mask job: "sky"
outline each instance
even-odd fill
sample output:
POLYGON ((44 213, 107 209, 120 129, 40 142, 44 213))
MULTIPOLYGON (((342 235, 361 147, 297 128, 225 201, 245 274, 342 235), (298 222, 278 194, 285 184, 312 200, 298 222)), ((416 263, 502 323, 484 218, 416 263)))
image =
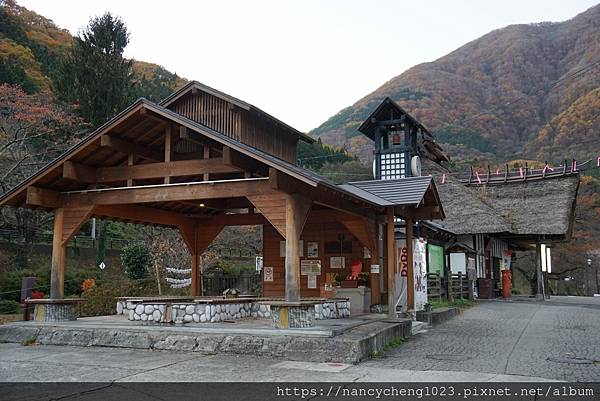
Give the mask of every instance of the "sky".
POLYGON ((250 103, 302 131, 310 131, 345 107, 349 106, 414 65, 434 60, 491 31, 512 24, 567 20, 595 5, 598 0, 507 0, 495 1, 459 0, 448 1, 440 0, 320 0, 161 1, 107 0, 96 1, 44 0, 18 0, 19 4, 53 20, 56 24, 75 34, 88 23, 90 17, 109 11, 123 18, 132 36, 124 56, 158 64, 185 78, 198 81, 250 103))

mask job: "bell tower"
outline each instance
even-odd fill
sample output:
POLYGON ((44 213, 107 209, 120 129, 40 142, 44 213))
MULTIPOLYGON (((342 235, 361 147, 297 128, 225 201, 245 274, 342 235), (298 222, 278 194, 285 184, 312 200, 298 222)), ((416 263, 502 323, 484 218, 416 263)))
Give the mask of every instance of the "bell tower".
POLYGON ((426 157, 438 163, 448 160, 425 127, 387 96, 383 101, 363 123, 358 129, 362 133, 374 141, 374 179, 391 180, 417 176, 421 176, 421 158, 426 157))

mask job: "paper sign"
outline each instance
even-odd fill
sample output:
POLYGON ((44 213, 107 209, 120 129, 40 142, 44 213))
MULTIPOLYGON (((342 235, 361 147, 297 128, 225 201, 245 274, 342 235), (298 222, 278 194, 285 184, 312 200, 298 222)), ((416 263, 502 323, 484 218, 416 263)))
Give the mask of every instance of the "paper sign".
POLYGON ((377 274, 380 273, 380 265, 376 264, 372 265, 371 264, 371 268, 370 272, 373 273, 377 274))
POLYGON ((308 278, 308 288, 311 289, 316 289, 317 287, 317 276, 315 275, 309 275, 308 278))
POLYGON ((267 282, 272 282, 274 281, 273 268, 272 266, 268 266, 264 267, 264 281, 267 282))
POLYGON ((307 245, 307 257, 310 258, 317 258, 318 256, 318 242, 308 242, 307 245))
POLYGON ((301 260, 301 275, 320 275, 321 273, 321 261, 319 260, 301 260))
POLYGON ((331 257, 330 260, 330 268, 333 269, 341 269, 345 268, 345 257, 341 256, 342 257, 331 257))

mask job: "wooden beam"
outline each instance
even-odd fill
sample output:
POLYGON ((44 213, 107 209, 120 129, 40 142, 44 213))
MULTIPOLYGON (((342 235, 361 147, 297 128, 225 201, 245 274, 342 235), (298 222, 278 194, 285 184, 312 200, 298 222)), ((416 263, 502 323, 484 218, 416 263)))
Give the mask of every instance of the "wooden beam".
POLYGON ((206 160, 196 159, 177 161, 170 161, 155 163, 140 164, 133 166, 120 166, 99 168, 96 174, 98 183, 107 182, 115 182, 133 179, 149 179, 154 178, 184 176, 191 176, 202 175, 207 172, 216 173, 228 173, 239 172, 240 170, 223 164, 221 158, 215 158, 206 160))
POLYGON ((212 224, 196 224, 192 225, 188 224, 179 227, 180 232, 189 249, 192 258, 191 291, 191 296, 194 297, 202 295, 202 273, 200 269, 199 259, 202 254, 223 229, 223 225, 211 223, 212 224))
POLYGON ((86 183, 97 183, 97 178, 96 169, 93 167, 83 165, 75 162, 69 161, 65 161, 62 168, 63 170, 63 178, 69 179, 74 181, 86 183))
POLYGON ((227 198, 269 194, 273 192, 270 188, 268 179, 262 178, 195 182, 191 183, 184 183, 112 188, 65 192, 61 193, 61 198, 68 206, 77 206, 90 204, 101 205, 115 205, 145 203, 192 200, 227 198))
MULTIPOLYGON (((203 147, 203 159, 206 160, 210 160, 210 145, 209 147, 206 143, 203 147)), ((210 179, 210 174, 208 171, 203 173, 203 180, 205 181, 209 181, 210 179)))
MULTIPOLYGON (((129 154, 128 157, 127 165, 129 166, 133 166, 135 162, 135 155, 133 154, 129 154)), ((127 181, 127 186, 129 187, 133 186, 134 182, 133 178, 128 178, 127 181)))
POLYGON ((163 156, 162 152, 137 144, 130 142, 108 135, 101 135, 101 147, 111 147, 117 151, 127 155, 132 153, 138 156, 148 160, 159 162, 163 162, 163 156))
POLYGON ((27 187, 26 202, 27 205, 36 206, 40 206, 50 208, 58 208, 62 206, 62 201, 58 192, 48 189, 32 186, 27 187))
POLYGON ((374 230, 369 227, 370 223, 366 218, 343 218, 339 220, 348 230, 355 237, 366 247, 371 251, 375 250, 376 244, 374 230))
POLYGON ((76 208, 70 208, 64 209, 63 228, 61 240, 62 241, 62 245, 66 246, 71 239, 81 228, 84 223, 90 218, 93 213, 93 205, 89 205, 76 208))
POLYGON ((52 247, 51 272, 50 295, 51 299, 64 299, 64 272, 66 253, 66 247, 63 243, 62 239, 64 218, 64 208, 58 208, 55 212, 54 223, 54 227, 52 247))
POLYGON ((190 224, 190 219, 182 214, 148 207, 131 205, 104 205, 94 207, 93 215, 100 217, 105 217, 123 220, 127 220, 140 223, 145 223, 176 227, 184 226, 190 224))
POLYGON ((218 215, 210 217, 204 218, 198 218, 198 224, 202 225, 204 224, 209 225, 213 224, 214 225, 231 226, 254 225, 262 225, 269 222, 263 215, 259 214, 251 213, 246 214, 232 214, 218 215))
MULTIPOLYGON (((224 164, 231 166, 237 167, 241 170, 251 173, 256 172, 257 168, 257 163, 251 158, 227 146, 223 146, 223 160, 224 164)), ((271 174, 271 169, 276 170, 270 167, 269 174, 271 174)))
MULTIPOLYGON (((164 159, 165 163, 167 163, 171 162, 172 150, 172 142, 171 129, 171 125, 168 125, 165 129, 165 142, 164 159)), ((168 172, 165 172, 164 181, 165 184, 170 184, 171 181, 170 176, 168 172)))
POLYGON ((247 196, 248 200, 252 203, 269 222, 283 238, 286 238, 286 206, 289 196, 290 195, 280 192, 278 193, 274 193, 262 195, 247 196))
POLYGON ((412 217, 414 221, 425 220, 434 220, 442 218, 442 211, 441 207, 437 206, 424 206, 426 207, 412 208, 403 208, 401 213, 398 209, 395 214, 402 216, 407 215, 412 217))
POLYGON ((388 314, 390 318, 396 318, 396 284, 395 286, 396 271, 394 225, 394 213, 393 208, 387 208, 386 235, 387 265, 387 273, 388 281, 387 289, 388 295, 388 314))
POLYGON ((373 217, 373 212, 369 212, 366 208, 368 204, 357 204, 341 196, 340 193, 330 188, 320 186, 316 188, 306 184, 279 171, 274 168, 269 168, 269 176, 273 189, 288 193, 301 193, 313 199, 315 204, 322 205, 335 210, 359 217, 373 217))

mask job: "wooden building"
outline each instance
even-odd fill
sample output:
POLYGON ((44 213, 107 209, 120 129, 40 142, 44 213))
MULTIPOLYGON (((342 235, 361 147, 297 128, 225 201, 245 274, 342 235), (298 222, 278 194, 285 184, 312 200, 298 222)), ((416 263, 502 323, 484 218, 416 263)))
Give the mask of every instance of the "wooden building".
POLYGON ((171 227, 179 230, 192 255, 192 297, 201 294, 198 258, 224 227, 231 225, 264 225, 264 266, 273 269, 264 285, 264 295, 282 297, 291 302, 325 294, 323 288, 331 282, 332 273, 348 274, 350 265, 356 259, 361 260, 369 273, 371 265, 382 265, 380 272, 370 274, 373 304, 381 303, 385 293, 391 296, 397 268, 393 244, 394 215, 407 221, 442 219, 444 214, 432 177, 391 180, 386 188, 396 195, 390 198, 370 187, 370 182, 339 186, 295 164, 297 142, 301 140, 312 142, 311 138, 249 104, 197 82, 191 82, 159 104, 141 98, 41 170, 2 196, 0 205, 34 208, 55 212, 51 283, 51 298, 64 298, 64 269, 67 244, 89 218, 96 217, 128 222, 171 227), (331 266, 332 257, 344 256, 342 265, 331 266), (305 264, 314 278, 301 274, 305 264), (379 233, 388 232, 382 243, 379 233))
MULTIPOLYGON (((428 254, 439 253, 441 246, 444 254, 441 259, 428 257, 428 271, 438 273, 447 277, 454 272, 470 273, 473 279, 491 280, 497 291, 500 284, 500 271, 503 254, 512 250, 537 249, 536 270, 541 272, 541 266, 545 256, 540 253, 541 245, 569 240, 572 230, 579 179, 578 173, 584 166, 577 168, 575 163, 554 168, 532 169, 526 167, 512 171, 507 168, 495 173, 488 171, 461 178, 451 175, 446 164, 449 160, 426 127, 389 98, 385 98, 359 128, 360 132, 374 141, 375 152, 374 169, 376 179, 384 181, 429 174, 434 178, 446 215, 444 222, 426 221, 408 228, 409 222, 396 221, 396 239, 405 239, 407 229, 426 239, 428 254)), ((540 280, 538 293, 543 292, 540 280)))

